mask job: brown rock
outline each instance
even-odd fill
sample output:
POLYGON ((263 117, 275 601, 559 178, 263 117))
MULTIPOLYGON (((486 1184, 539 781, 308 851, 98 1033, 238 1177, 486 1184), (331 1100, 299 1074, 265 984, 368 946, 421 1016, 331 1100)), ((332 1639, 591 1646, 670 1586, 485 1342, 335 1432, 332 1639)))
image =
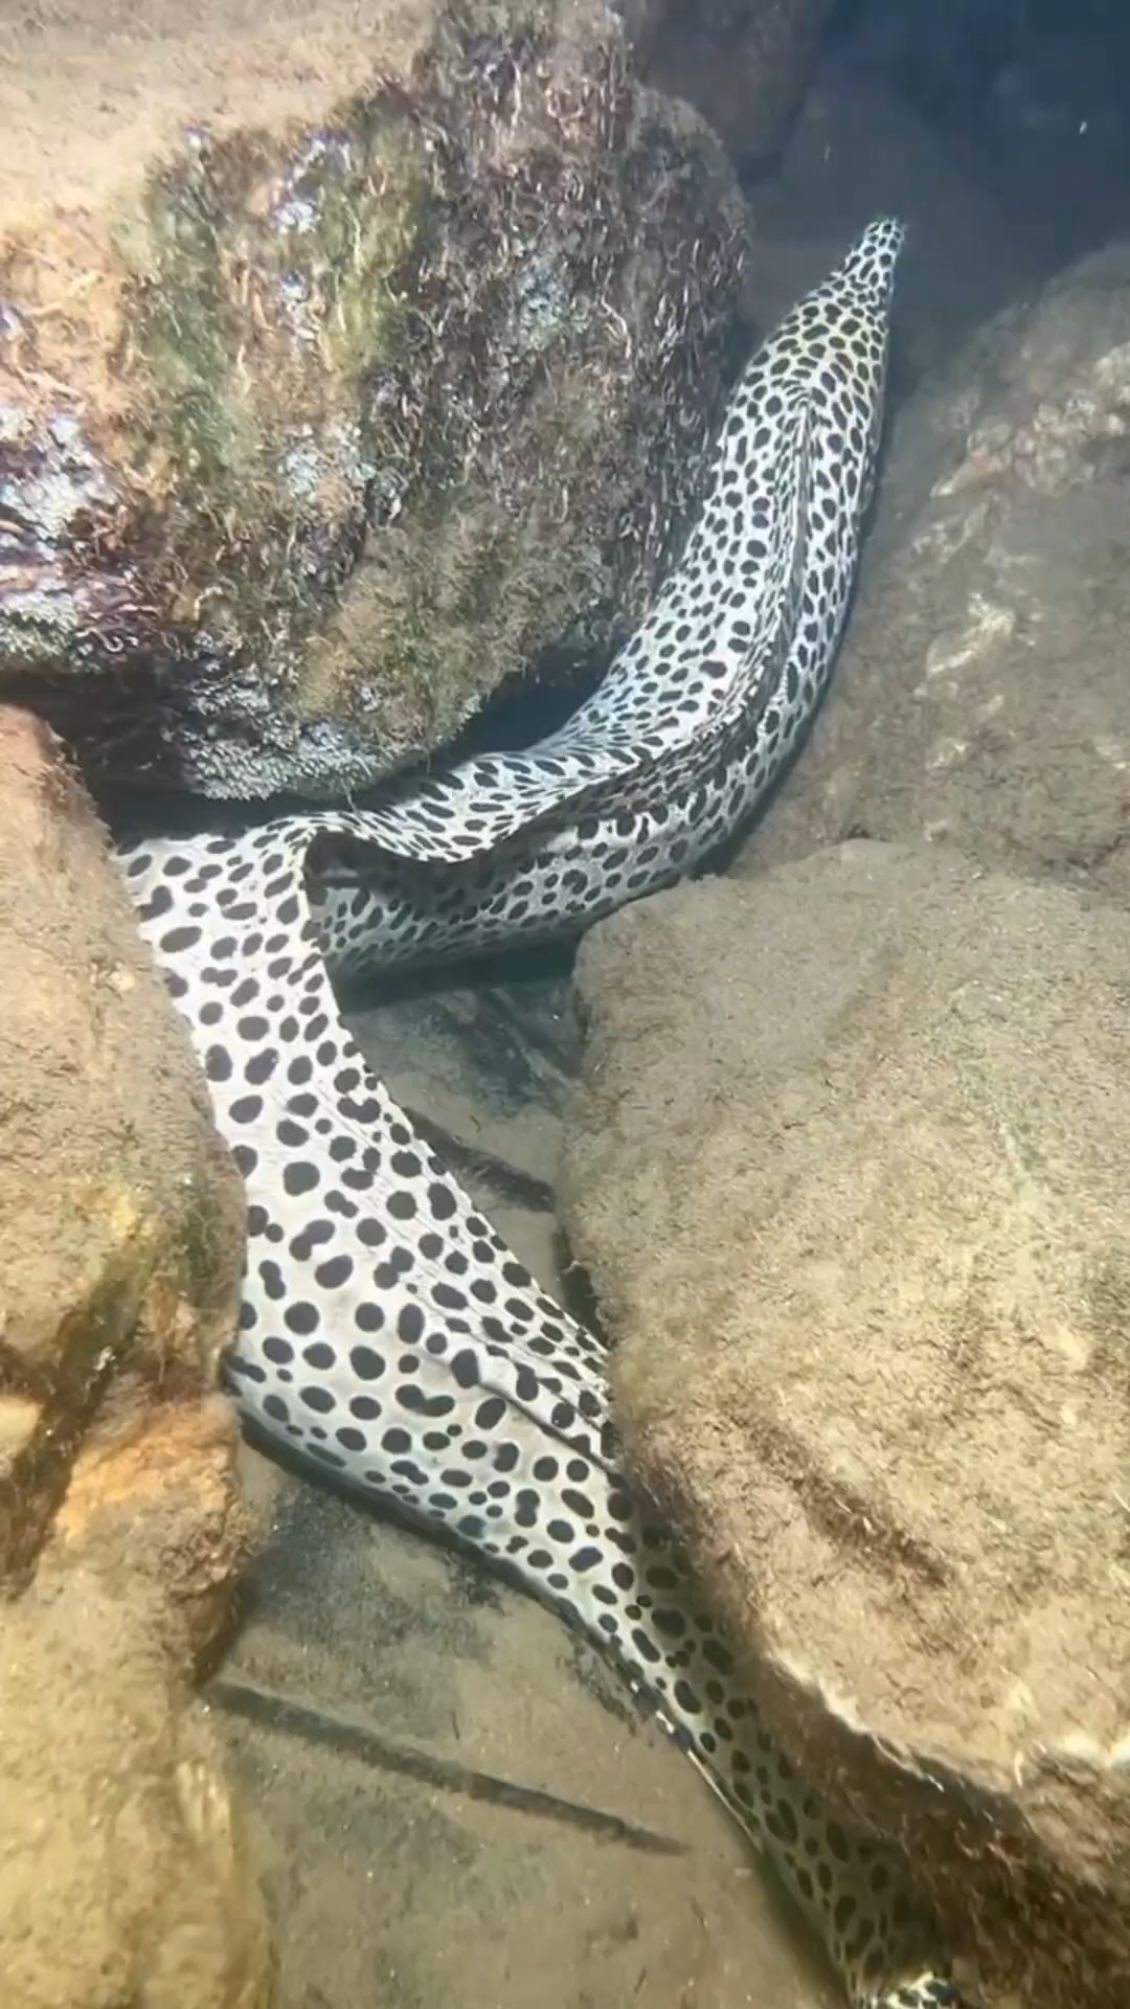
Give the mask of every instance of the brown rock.
POLYGON ((1090 257, 974 336, 946 371, 909 399, 895 422, 853 619, 826 705, 802 759, 749 853, 752 869, 853 833, 888 839, 949 839, 985 863, 1102 886, 1122 901, 1129 899, 1130 687, 1125 666, 1130 597, 1125 491, 1130 454, 1130 245, 1118 244, 1090 257))
MULTIPOLYGON (((0 1165, 0 1362, 7 1413, 7 1475, 0 1485, 0 1577, 32 1568, 69 1483, 75 1455, 97 1423, 89 1448, 136 1441, 160 1414, 177 1427, 180 1404, 195 1410, 215 1385, 220 1354, 234 1331, 242 1264, 243 1196, 237 1173, 212 1124, 206 1090, 185 1032, 136 933, 130 902, 91 808, 45 729, 23 714, 0 712, 0 1165)), ((238 1540, 221 1570, 230 1573, 243 1544, 238 1540)))
POLYGON ((220 1356, 234 1332, 242 1267, 244 1199, 240 1180, 216 1133, 192 1049, 136 932, 130 901, 89 803, 48 729, 26 715, 0 710, 0 1531, 0 1808, 0 1994, 21 2009, 253 2009, 270 2000, 271 1966, 261 1905, 248 1875, 216 1752, 190 1696, 190 1674, 225 1622, 251 1530, 236 1478, 237 1426, 216 1382, 220 1356))
POLYGON ((745 882, 716 881, 664 895, 602 924, 581 948, 578 982, 587 1032, 583 1086, 571 1116, 564 1188, 569 1232, 615 1339, 618 1411, 629 1459, 684 1535, 776 1731, 842 1816, 899 1839, 948 1945, 979 1970, 984 2009, 1105 2009, 1130 1998, 1130 1619, 1126 1594, 1130 1399, 1130 1270, 1123 1140, 1130 1131, 1130 1037, 1125 1009, 1130 919, 1119 907, 982 871, 950 853, 851 844, 745 882))
POLYGON ((48 1590, 38 1586, 4 1612, 0 1649, 0 1805, 0 1965, 4 2001, 15 2009, 268 2009, 273 1989, 272 1964, 261 1905, 211 1726, 186 1691, 183 1668, 168 1647, 166 1609, 158 1595, 138 1588, 112 1595, 98 1573, 74 1570, 48 1590))
POLYGON ((232 1408, 226 1397, 218 1393, 175 1404, 158 1404, 130 1420, 126 1427, 94 1426, 77 1456, 40 1565, 41 1577, 84 1563, 118 1584, 152 1579, 172 1603, 197 1657, 207 1651, 227 1623, 238 1572, 249 1550, 251 1520, 233 1469, 238 1436, 232 1408))

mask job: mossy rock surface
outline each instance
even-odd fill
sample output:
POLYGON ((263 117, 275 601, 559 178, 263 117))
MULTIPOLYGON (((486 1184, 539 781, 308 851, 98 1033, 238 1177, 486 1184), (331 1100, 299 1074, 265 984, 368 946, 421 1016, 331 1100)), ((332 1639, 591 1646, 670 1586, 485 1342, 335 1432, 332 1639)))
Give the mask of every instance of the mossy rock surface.
POLYGON ((366 52, 367 81, 311 117, 250 120, 244 91, 237 116, 186 125, 83 214, 19 215, 0 241, 0 687, 47 712, 78 742, 92 776, 179 786, 219 796, 342 796, 448 742, 498 684, 522 672, 565 677, 612 646, 647 599, 696 495, 705 444, 743 340, 738 303, 747 218, 718 145, 698 120, 635 82, 618 25, 602 8, 510 0, 460 16, 430 13, 366 52))

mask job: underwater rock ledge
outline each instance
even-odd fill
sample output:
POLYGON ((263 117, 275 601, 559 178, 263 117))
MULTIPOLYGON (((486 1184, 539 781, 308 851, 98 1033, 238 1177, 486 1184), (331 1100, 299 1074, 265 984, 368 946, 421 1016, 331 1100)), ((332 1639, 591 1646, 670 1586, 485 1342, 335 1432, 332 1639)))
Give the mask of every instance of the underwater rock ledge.
POLYGON ((269 2009, 275 1973, 264 1907, 219 1740, 193 1693, 195 1674, 225 1632, 256 1528, 238 1479, 236 1420, 215 1382, 238 1318, 244 1239, 242 1182, 216 1131, 186 1034, 137 935, 128 897, 90 804, 47 727, 0 706, 0 1004, 6 1036, 0 1051, 0 1783, 0 1971, 3 2001, 27 2009, 94 2009, 95 2003, 175 2003, 178 2009, 269 2009))
POLYGON ((178 138, 153 153, 147 128, 112 188, 96 178, 88 204, 7 200, 0 175, 0 693, 45 713, 77 744, 90 778, 188 788, 208 795, 340 797, 424 756, 450 738, 504 679, 548 660, 558 675, 611 645, 653 590, 668 545, 694 499, 704 445, 733 364, 748 219, 720 145, 695 115, 636 82, 620 25, 603 7, 541 0, 438 14, 422 0, 363 47, 364 86, 315 77, 296 118, 292 93, 250 120, 246 66, 235 113, 177 119, 178 138))
POLYGON ((978 2009, 1110 2009, 1130 2001, 1130 1620, 1126 1597, 1130 1270, 1124 1199, 1130 1046, 1125 1007, 1130 915, 1077 889, 1016 878, 944 848, 854 841, 739 879, 701 880, 623 909, 585 937, 575 979, 585 1038, 582 1079, 567 1115, 559 1196, 572 1256, 588 1270, 612 1350, 611 1380, 626 1460, 680 1536, 773 1735, 837 1820, 900 1844, 912 1894, 978 2009))

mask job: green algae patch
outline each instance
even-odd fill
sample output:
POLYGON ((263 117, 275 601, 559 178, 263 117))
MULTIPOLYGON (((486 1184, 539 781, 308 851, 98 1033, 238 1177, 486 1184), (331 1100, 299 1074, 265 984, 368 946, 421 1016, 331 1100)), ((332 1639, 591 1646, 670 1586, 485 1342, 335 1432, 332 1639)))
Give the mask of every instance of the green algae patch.
MULTIPOLYGON (((376 489, 392 468, 397 443, 375 409, 370 384, 397 352, 406 308, 395 287, 426 215, 425 159, 419 143, 364 105, 332 127, 289 143, 258 134, 215 147, 201 137, 186 157, 153 179, 146 193, 144 258, 124 289, 139 388, 131 423, 133 482, 163 512, 161 549, 153 574, 172 621, 216 669, 258 673, 267 696, 294 683, 298 700, 320 628, 359 555, 376 489)), ((331 688, 328 709, 340 699, 348 713, 348 694, 331 688)))
POLYGON ((746 216, 716 141, 693 116, 640 88, 605 11, 534 3, 443 16, 402 73, 374 58, 372 82, 318 121, 217 133, 192 126, 105 220, 104 244, 89 255, 99 314, 44 305, 42 263, 25 243, 0 256, 0 363, 17 351, 21 367, 0 378, 0 526, 14 561, 0 584, 0 686, 48 711, 79 743, 92 778, 150 781, 225 796, 343 797, 436 750, 510 677, 578 670, 615 642, 650 595, 698 490, 705 444, 737 356, 746 216))

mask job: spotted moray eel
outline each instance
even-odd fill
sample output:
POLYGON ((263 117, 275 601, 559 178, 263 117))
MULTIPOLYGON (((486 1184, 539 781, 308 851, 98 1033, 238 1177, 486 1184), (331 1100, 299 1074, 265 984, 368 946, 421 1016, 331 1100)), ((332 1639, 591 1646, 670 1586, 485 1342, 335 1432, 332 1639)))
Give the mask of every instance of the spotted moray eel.
POLYGON ((565 726, 527 752, 483 757, 395 792, 376 811, 304 813, 240 833, 148 840, 121 854, 143 929, 186 1018, 248 1193, 248 1249, 241 1326, 226 1378, 243 1418, 323 1475, 470 1545, 596 1641, 651 1705, 816 1922, 856 2009, 937 2009, 960 2002, 907 1895, 905 1867, 888 1847, 833 1820, 775 1743, 671 1537, 622 1471, 600 1340, 571 1320, 513 1255, 371 1072, 341 1023, 330 976, 567 933, 686 874, 750 817, 794 750, 827 685, 844 623, 876 464, 885 385, 890 298, 903 232, 895 220, 872 223, 828 280, 800 302, 739 378, 722 425, 705 501, 677 569, 595 693, 565 726))

